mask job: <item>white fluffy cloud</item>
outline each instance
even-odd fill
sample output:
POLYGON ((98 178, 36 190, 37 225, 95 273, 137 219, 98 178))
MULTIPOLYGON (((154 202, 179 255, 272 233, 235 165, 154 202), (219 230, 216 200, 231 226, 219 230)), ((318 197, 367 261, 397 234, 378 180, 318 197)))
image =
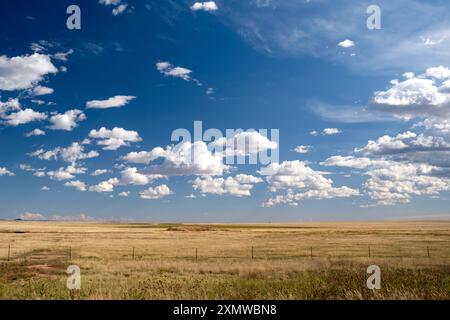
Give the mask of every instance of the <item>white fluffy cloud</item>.
POLYGON ((334 187, 332 180, 324 177, 322 172, 315 171, 304 162, 296 160, 297 161, 286 161, 281 164, 273 163, 259 171, 260 175, 265 175, 271 192, 276 192, 280 190, 286 190, 285 194, 275 196, 265 201, 262 205, 269 207, 278 204, 284 204, 297 205, 299 201, 310 199, 324 199, 355 196, 359 195, 359 191, 345 186, 341 187, 334 187))
POLYGON ((245 196, 250 196, 253 188, 255 184, 263 182, 262 178, 255 177, 251 175, 240 174, 234 177, 220 178, 215 178, 209 177, 201 178, 197 177, 193 183, 193 188, 199 191, 204 194, 211 194, 222 195, 226 194, 240 197, 245 196))
POLYGON ((52 94, 54 91, 54 89, 52 88, 47 87, 39 85, 38 85, 29 90, 30 95, 33 96, 39 96, 52 94))
POLYGON ((364 169, 373 166, 388 166, 391 162, 384 160, 376 160, 365 157, 343 156, 333 156, 320 163, 321 165, 328 166, 345 167, 359 169, 364 169))
POLYGON ((58 147, 52 150, 48 150, 40 149, 30 154, 30 155, 38 158, 42 160, 55 160, 60 159, 66 162, 71 163, 81 160, 98 157, 99 153, 95 151, 90 151, 86 153, 84 150, 84 146, 77 142, 73 142, 70 146, 66 148, 58 147))
POLYGON ((190 6, 191 10, 196 11, 202 10, 203 11, 214 11, 218 10, 218 8, 217 4, 213 1, 208 1, 206 2, 195 2, 191 7, 190 6))
POLYGON ((105 169, 99 169, 95 170, 95 171, 91 173, 91 176, 99 176, 107 173, 110 172, 109 170, 105 169))
POLYGON ((162 179, 167 177, 165 176, 156 174, 154 175, 149 175, 143 174, 138 172, 137 168, 128 168, 122 171, 121 172, 121 177, 119 183, 122 185, 146 185, 157 179, 162 179))
POLYGON ((425 73, 416 76, 410 72, 404 74, 405 79, 391 82, 391 87, 385 91, 379 91, 375 93, 371 104, 374 109, 391 114, 396 117, 407 120, 419 117, 447 117, 450 113, 450 69, 441 66, 426 69, 425 73))
POLYGON ((21 106, 20 102, 18 98, 10 98, 5 102, 4 102, 0 100, 0 118, 2 118, 6 116, 8 112, 14 111, 21 110, 21 106))
POLYGON ((310 152, 312 148, 311 146, 300 145, 300 146, 295 147, 293 150, 294 152, 302 154, 305 154, 310 152))
POLYGON ((156 155, 164 158, 163 164, 151 165, 144 171, 149 174, 158 174, 170 176, 209 175, 214 176, 223 174, 223 172, 229 170, 228 166, 224 165, 222 155, 212 154, 205 143, 201 141, 198 141, 193 143, 187 142, 175 147, 171 146, 167 147, 164 153, 159 150, 151 155, 156 157, 156 155))
POLYGON ((65 183, 64 186, 76 188, 79 191, 86 191, 86 185, 85 183, 78 180, 73 180, 75 181, 70 181, 65 183))
POLYGON ((44 131, 40 129, 37 128, 25 134, 26 137, 37 136, 42 136, 46 135, 45 131, 44 131))
POLYGON ((111 179, 104 181, 103 181, 96 185, 92 186, 89 187, 89 191, 93 192, 104 193, 109 193, 114 191, 114 187, 119 184, 119 180, 116 178, 111 178, 111 179))
POLYGON ((334 135, 342 133, 342 131, 340 129, 336 128, 326 128, 323 130, 323 134, 326 135, 334 135))
POLYGON ((122 161, 123 160, 129 163, 142 164, 148 164, 152 161, 161 157, 164 157, 171 151, 167 151, 160 147, 157 147, 149 151, 133 152, 128 153, 126 156, 122 157, 122 161))
POLYGON ((254 131, 247 131, 243 132, 237 133, 230 138, 220 138, 211 143, 210 143, 209 147, 215 151, 226 156, 243 156, 254 155, 267 150, 274 150, 278 148, 278 144, 275 142, 270 140, 265 136, 258 132, 254 131))
POLYGON ((60 181, 65 180, 69 180, 75 178, 75 174, 76 175, 85 173, 87 169, 82 167, 77 167, 73 165, 68 165, 70 166, 59 168, 58 170, 52 171, 47 172, 47 174, 52 180, 56 180, 60 181))
POLYGON ((103 146, 103 150, 116 150, 123 146, 128 146, 130 143, 142 141, 137 131, 131 131, 116 127, 110 130, 103 127, 98 130, 91 130, 89 134, 89 138, 98 139, 97 144, 103 146))
POLYGON ((101 109, 114 108, 118 108, 126 105, 131 101, 137 97, 133 96, 117 95, 104 100, 95 100, 89 101, 86 103, 86 107, 90 109, 101 109))
POLYGON ((355 43, 351 40, 348 39, 344 40, 338 43, 338 47, 339 46, 343 48, 349 48, 355 46, 355 43))
POLYGON ((13 173, 6 168, 2 167, 0 167, 0 176, 14 176, 14 173, 13 173))
POLYGON ((47 115, 45 113, 37 112, 29 108, 25 109, 17 112, 11 113, 2 117, 5 121, 6 124, 12 126, 16 126, 36 121, 41 121, 47 119, 47 115))
POLYGON ((140 198, 143 199, 150 200, 154 200, 162 198, 170 195, 173 194, 173 193, 167 185, 163 184, 155 187, 151 187, 141 192, 140 193, 140 198))
POLYGON ((435 196, 442 192, 450 189, 450 179, 438 176, 439 168, 425 164, 418 164, 394 161, 383 159, 372 159, 364 157, 359 157, 349 156, 345 157, 339 156, 334 156, 321 163, 327 166, 334 166, 361 169, 366 169, 365 173, 369 178, 364 184, 364 188, 370 198, 378 204, 383 205, 393 205, 399 203, 409 203, 413 196, 423 195, 435 196))
POLYGON ((336 128, 326 128, 319 132, 315 130, 310 132, 310 135, 314 136, 318 136, 319 134, 324 135, 334 135, 342 133, 342 131, 340 129, 336 128))
POLYGON ((47 127, 52 130, 60 130, 71 131, 79 125, 76 123, 87 119, 85 115, 81 110, 74 109, 76 110, 71 110, 67 111, 63 114, 58 114, 51 116, 49 121, 53 124, 47 127))
POLYGON ((43 80, 46 75, 50 74, 54 74, 58 72, 58 70, 51 61, 50 56, 38 53, 35 53, 31 55, 18 56, 10 58, 6 56, 0 56, 0 90, 12 91, 16 90, 29 89, 36 85, 43 80))
POLYGON ((432 176, 430 174, 433 169, 431 166, 399 163, 395 163, 387 168, 375 168, 365 173, 370 177, 365 184, 365 188, 367 189, 369 196, 379 204, 384 205, 393 205, 399 203, 407 203, 411 201, 412 196, 417 196, 424 195, 433 196, 438 195, 441 191, 446 191, 450 189, 450 181, 449 179, 432 176))
POLYGON ((418 136, 414 133, 409 131, 408 132, 402 133, 394 137, 389 136, 385 135, 377 139, 376 141, 370 140, 365 147, 360 149, 356 148, 355 151, 358 152, 362 152, 368 154, 384 154, 392 152, 400 151, 409 147, 408 146, 407 141, 410 141, 418 136))

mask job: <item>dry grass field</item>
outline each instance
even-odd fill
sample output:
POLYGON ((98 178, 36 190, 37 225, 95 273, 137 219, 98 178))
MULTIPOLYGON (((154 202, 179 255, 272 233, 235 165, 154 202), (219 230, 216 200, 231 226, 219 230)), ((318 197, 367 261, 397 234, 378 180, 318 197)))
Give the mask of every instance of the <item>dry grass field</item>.
POLYGON ((0 222, 0 299, 450 299, 450 221, 323 223, 281 224, 210 224, 206 225, 85 223, 51 222, 0 222), (370 291, 366 286, 366 268, 372 264, 379 265, 382 271, 382 290, 370 291), (66 267, 72 264, 81 267, 82 282, 80 290, 71 291, 66 288, 66 267))

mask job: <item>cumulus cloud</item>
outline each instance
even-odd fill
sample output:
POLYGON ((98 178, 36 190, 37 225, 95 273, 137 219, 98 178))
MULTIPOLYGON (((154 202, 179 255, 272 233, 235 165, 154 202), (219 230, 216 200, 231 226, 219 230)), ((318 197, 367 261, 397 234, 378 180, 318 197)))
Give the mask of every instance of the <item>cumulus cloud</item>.
POLYGON ((336 135, 342 133, 342 131, 340 129, 336 128, 326 128, 319 132, 315 130, 314 130, 310 132, 310 135, 314 136, 323 135, 336 135))
POLYGON ((93 192, 102 193, 110 193, 114 191, 114 187, 119 184, 119 180, 116 178, 111 178, 111 179, 104 181, 103 181, 96 185, 92 186, 89 187, 89 191, 93 192))
POLYGON ((9 98, 8 100, 4 102, 0 100, 0 118, 4 118, 7 114, 8 113, 12 111, 16 111, 21 110, 21 106, 20 102, 18 98, 9 98))
POLYGON ((37 128, 25 134, 26 137, 38 136, 42 136, 46 135, 45 131, 44 131, 40 129, 37 128))
POLYGON ((99 156, 99 152, 93 151, 85 152, 85 149, 83 145, 77 142, 73 142, 69 147, 64 148, 60 147, 50 150, 39 149, 30 154, 30 155, 38 158, 42 160, 56 160, 60 159, 64 161, 69 163, 73 163, 77 161, 87 159, 94 158, 99 156))
POLYGON ((368 192, 369 196, 379 204, 384 205, 393 205, 399 203, 407 203, 411 201, 412 196, 418 196, 422 195, 433 196, 438 195, 441 191, 446 191, 450 189, 450 179, 437 177, 430 175, 433 169, 431 166, 402 163, 397 163, 385 168, 375 168, 365 173, 370 177, 364 185, 368 192))
POLYGON ((170 150, 166 151, 166 150, 160 147, 157 147, 149 151, 133 152, 128 153, 126 156, 122 157, 122 161, 123 160, 129 163, 142 164, 148 164, 152 161, 162 157, 164 157, 171 152, 170 150))
POLYGON ((334 187, 331 179, 324 177, 323 172, 319 172, 312 169, 304 162, 296 160, 297 161, 285 161, 280 164, 273 163, 259 171, 260 174, 266 176, 267 183, 269 184, 269 190, 274 193, 280 190, 286 190, 285 194, 275 196, 265 201, 262 205, 268 207, 280 204, 284 204, 297 205, 299 201, 310 199, 324 199, 355 196, 359 195, 359 191, 345 186, 341 187, 334 187))
POLYGON ((194 180, 193 185, 194 190, 198 190, 204 194, 210 194, 223 195, 227 194, 239 197, 246 196, 251 196, 251 191, 255 185, 264 181, 260 178, 250 175, 240 174, 234 177, 220 178, 214 178, 210 177, 200 178, 198 177, 194 180))
POLYGON ((2 117, 5 121, 4 121, 7 125, 14 126, 25 124, 36 121, 41 121, 47 119, 47 115, 44 113, 38 112, 33 110, 29 108, 25 109, 17 112, 11 113, 2 117))
POLYGON ((52 94, 54 91, 54 89, 52 88, 47 87, 39 85, 38 85, 29 90, 30 95, 33 96, 39 96, 52 94))
POLYGON ((348 39, 344 40, 338 43, 338 47, 339 46, 343 48, 349 48, 355 46, 355 43, 351 40, 348 39))
POLYGON ((105 169, 99 169, 95 170, 95 171, 91 173, 91 176, 99 176, 110 172, 109 170, 105 169))
POLYGON ((86 188, 86 184, 84 182, 77 180, 73 180, 75 181, 70 181, 65 183, 64 186, 76 188, 79 191, 83 191, 83 192, 87 190, 86 188))
POLYGON ((89 109, 101 109, 114 108, 118 108, 127 105, 131 101, 137 97, 134 96, 133 96, 116 95, 105 100, 96 100, 88 101, 85 106, 89 109))
POLYGON ((420 117, 448 117, 450 114, 450 70, 442 66, 429 68, 423 73, 417 76, 412 73, 404 73, 405 79, 392 82, 389 90, 375 92, 374 96, 371 102, 371 107, 382 112, 388 113, 398 118, 408 120, 420 117))
POLYGON ((435 196, 442 192, 450 189, 450 179, 440 176, 440 169, 434 166, 422 163, 414 163, 389 160, 383 158, 379 159, 373 159, 365 157, 344 156, 333 156, 322 162, 322 165, 344 167, 360 169, 365 169, 364 174, 369 177, 363 186, 368 195, 376 204, 383 205, 394 205, 400 203, 406 203, 410 202, 413 196, 418 196, 422 195, 435 196))
POLYGON ((342 133, 342 131, 340 129, 336 128, 326 128, 324 129, 322 134, 325 135, 334 135, 342 133))
MULTIPOLYGON (((360 148, 356 148, 354 152, 361 153, 367 156, 383 156, 392 160, 403 161, 414 163, 424 163, 445 168, 441 169, 446 171, 450 164, 450 135, 446 133, 445 127, 439 126, 439 129, 434 128, 435 122, 430 130, 420 133, 416 133, 409 131, 393 136, 385 135, 375 140, 369 140, 366 146, 360 148)), ((422 124, 425 126, 428 124, 422 124)))
POLYGON ((58 70, 51 61, 50 56, 38 53, 35 53, 31 55, 18 56, 10 58, 6 56, 0 56, 0 90, 11 91, 26 89, 29 89, 33 87, 43 80, 46 75, 50 74, 54 74, 58 72, 58 70))
POLYGON ((293 150, 294 152, 302 154, 305 154, 310 152, 312 148, 311 146, 300 145, 300 146, 295 147, 293 150))
POLYGON ((270 140, 265 136, 258 132, 254 131, 246 131, 242 132, 238 132, 229 138, 222 137, 210 143, 208 146, 216 152, 221 153, 225 156, 243 156, 254 155, 267 150, 274 150, 278 148, 278 144, 275 142, 270 140))
POLYGON ((195 2, 191 7, 190 6, 191 10, 196 11, 202 10, 203 11, 217 11, 218 9, 218 8, 217 4, 213 1, 208 1, 206 2, 195 2))
POLYGON ((6 168, 2 167, 0 167, 0 176, 14 176, 14 173, 10 171, 6 168))
POLYGON ((149 151, 131 152, 121 158, 128 163, 147 164, 159 158, 166 158, 165 166, 166 165, 167 170, 170 162, 172 168, 177 167, 183 167, 188 171, 193 170, 196 172, 202 171, 205 165, 214 170, 208 170, 200 174, 211 175, 218 175, 214 172, 221 172, 227 167, 222 164, 222 157, 255 155, 266 150, 274 150, 278 148, 278 144, 256 131, 235 132, 230 138, 219 138, 208 144, 203 142, 187 143, 174 147, 169 145, 166 149, 157 147, 149 151))
POLYGON ((365 157, 346 156, 342 156, 338 155, 339 156, 333 156, 320 163, 321 165, 325 166, 348 167, 348 168, 363 169, 373 166, 389 166, 390 162, 385 160, 376 160, 365 157))
POLYGON ((71 180, 71 179, 75 178, 75 175, 83 174, 85 173, 87 169, 82 167, 77 167, 73 165, 70 165, 66 167, 62 167, 57 170, 47 172, 47 175, 53 180, 63 181, 64 180, 71 180))
POLYGON ((153 174, 143 174, 138 172, 137 168, 128 168, 122 171, 121 172, 121 176, 119 182, 119 184, 124 185, 146 185, 157 179, 162 179, 167 177, 163 175, 153 174))
MULTIPOLYGON (((169 145, 164 152, 160 153, 161 150, 157 150, 152 156, 158 156, 163 158, 163 163, 148 166, 144 171, 148 174, 158 174, 170 176, 209 175, 213 176, 222 174, 230 168, 224 164, 222 155, 216 154, 212 154, 208 149, 208 147, 204 141, 198 141, 193 143, 187 142, 175 147, 169 145)), ((126 157, 131 158, 128 154, 126 157)))
POLYGON ((173 193, 167 185, 163 184, 155 187, 151 187, 139 193, 141 199, 152 200, 154 200, 162 198, 170 195, 173 194, 173 193))
POLYGON ((47 127, 52 130, 60 130, 71 131, 78 126, 78 122, 86 120, 85 114, 80 110, 74 109, 76 110, 71 110, 67 111, 63 114, 58 114, 51 116, 49 121, 53 124, 47 127))
POLYGON ((97 144, 103 146, 103 150, 116 150, 123 146, 129 146, 130 143, 142 141, 141 137, 139 135, 137 131, 131 131, 116 127, 110 130, 103 127, 98 130, 91 130, 89 134, 89 138, 97 139, 97 144))

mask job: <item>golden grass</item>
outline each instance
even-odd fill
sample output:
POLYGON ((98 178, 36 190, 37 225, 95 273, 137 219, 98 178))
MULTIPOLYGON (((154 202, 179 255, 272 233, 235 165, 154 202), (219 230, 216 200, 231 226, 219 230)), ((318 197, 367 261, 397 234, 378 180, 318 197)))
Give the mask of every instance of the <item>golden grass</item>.
POLYGON ((450 221, 420 222, 364 222, 342 223, 264 224, 125 224, 103 223, 17 222, 0 222, 0 299, 68 299, 72 298, 91 299, 446 299, 450 298, 450 221), (65 268, 70 264, 80 265, 82 273, 82 289, 78 292, 71 292, 65 288, 65 268), (382 290, 373 293, 365 287, 366 269, 370 264, 378 264, 382 269, 382 290), (11 247, 11 261, 7 261, 9 244, 11 247))

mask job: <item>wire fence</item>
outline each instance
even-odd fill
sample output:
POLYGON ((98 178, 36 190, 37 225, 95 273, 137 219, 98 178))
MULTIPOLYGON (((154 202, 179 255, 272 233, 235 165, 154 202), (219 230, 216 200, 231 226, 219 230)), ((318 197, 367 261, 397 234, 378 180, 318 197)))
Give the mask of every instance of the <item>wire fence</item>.
POLYGON ((315 247, 311 246, 294 248, 276 249, 257 246, 234 248, 223 248, 219 250, 213 250, 209 248, 191 247, 178 248, 172 251, 168 250, 153 251, 143 247, 125 247, 114 249, 103 247, 90 247, 86 249, 72 246, 42 247, 30 250, 9 244, 5 247, 0 247, 0 262, 30 261, 37 260, 57 260, 61 261, 86 260, 117 260, 182 259, 198 261, 212 259, 236 259, 259 260, 263 259, 270 260, 282 259, 323 258, 415 258, 450 258, 450 250, 446 247, 427 246, 411 248, 396 248, 373 246, 361 246, 354 249, 322 246, 315 247))

